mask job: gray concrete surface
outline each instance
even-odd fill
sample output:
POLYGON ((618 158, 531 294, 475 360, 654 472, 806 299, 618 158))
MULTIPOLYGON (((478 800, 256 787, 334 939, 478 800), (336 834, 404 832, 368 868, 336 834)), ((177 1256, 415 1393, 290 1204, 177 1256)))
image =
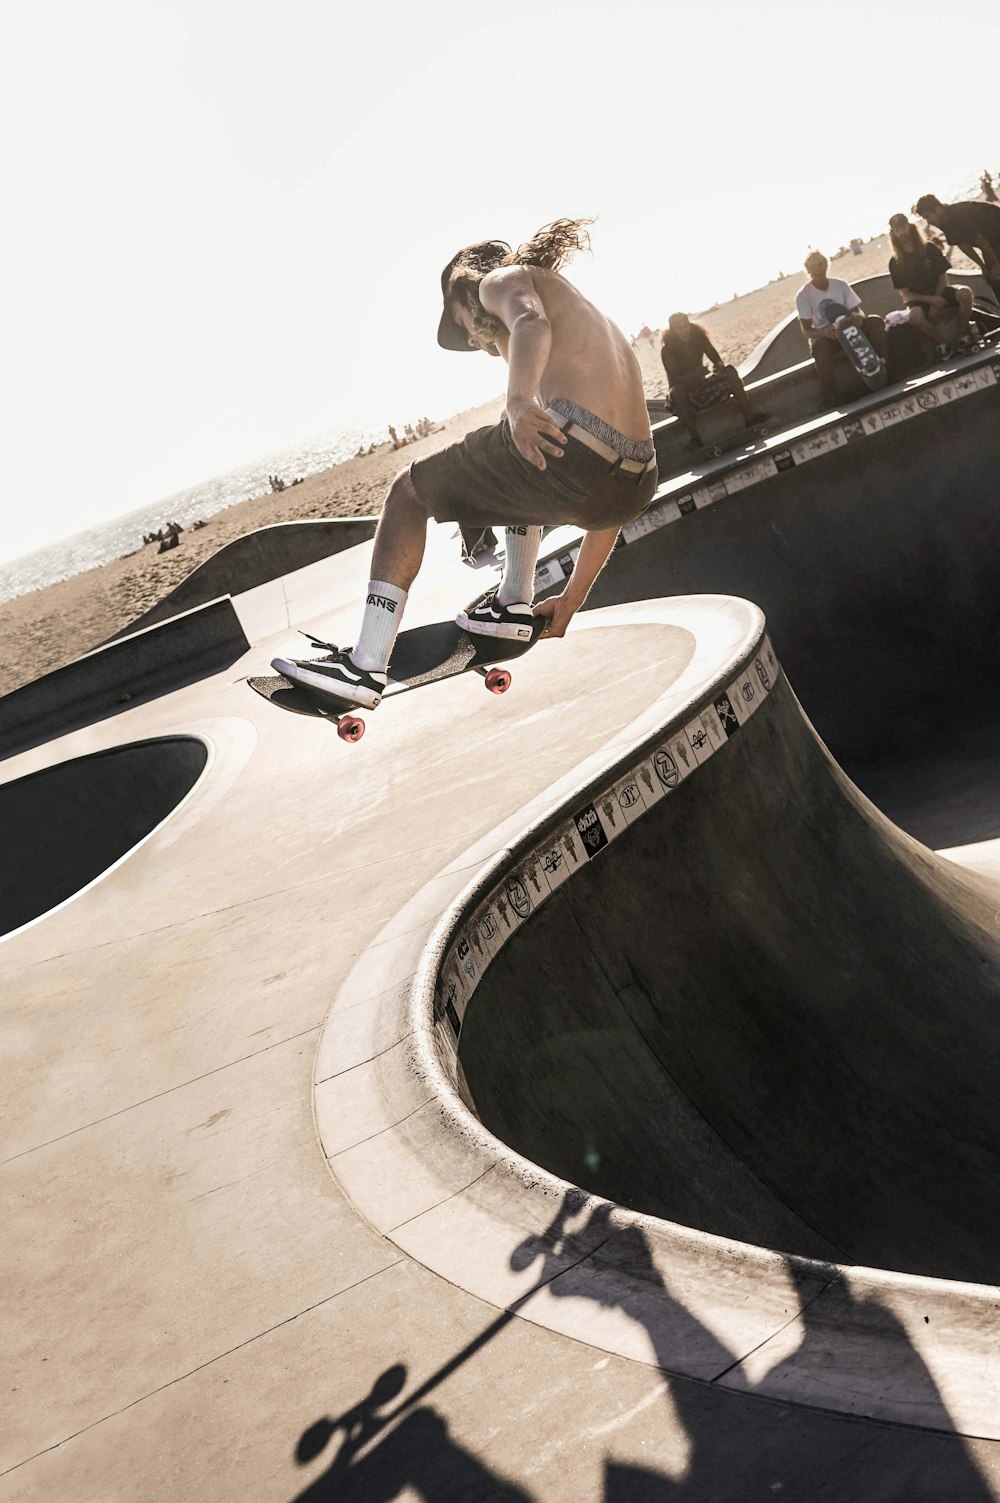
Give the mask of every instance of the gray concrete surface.
MULTIPOLYGON (((54 913, 0 942, 8 1096, 0 1174, 7 1232, 0 1250, 4 1331, 0 1496, 7 1499, 360 1498, 596 1500, 796 1498, 980 1500, 999 1497, 996 1289, 778 1254, 610 1206, 523 1162, 470 1117, 450 1072, 438 983, 456 964, 455 925, 512 861, 531 889, 526 840, 544 841, 586 799, 614 789, 624 823, 598 859, 639 876, 657 801, 633 824, 631 761, 710 711, 721 687, 739 683, 761 645, 762 618, 740 602, 685 601, 590 614, 564 643, 545 643, 518 665, 511 694, 499 701, 463 678, 384 705, 358 748, 342 747, 328 727, 271 711, 238 681, 293 645, 296 623, 350 641, 365 548, 251 590, 233 604, 252 649, 233 667, 8 759, 0 783, 127 742, 184 734, 207 746, 207 769, 176 811, 108 875, 54 913)), ((711 759, 663 801, 665 813, 708 829, 717 773, 809 768, 808 735, 775 674, 775 701, 768 697, 730 740, 716 729, 711 759)), ((434 529, 429 572, 412 595, 410 621, 438 619, 482 583, 455 561, 448 529, 434 529)), ((775 839, 779 807, 753 855, 762 872, 788 854, 775 839)), ((945 890, 984 893, 989 871, 966 875, 959 852, 945 890)), ((735 850, 755 810, 729 810, 735 850)), ((702 512, 662 531, 661 544, 713 516, 702 512)), ((658 545, 644 579, 646 592, 669 556, 658 545)), ((956 944, 976 912, 965 905, 955 919, 956 944)), ((795 632, 775 630, 787 668, 795 632)), ((878 830, 878 815, 859 802, 855 819, 878 830)), ((640 550, 616 554, 606 582, 640 550)), ((893 834, 880 853, 896 876, 893 834)), ((774 880, 773 903, 796 893, 774 880)), ((545 906, 524 928, 551 923, 545 906)), ((735 862, 727 901, 740 898, 735 862)))
POLYGON ((196 568, 156 604, 108 640, 113 641, 228 594, 236 595, 373 539, 377 518, 373 517, 294 520, 259 528, 226 544, 196 568))
POLYGON ((185 680, 217 671, 238 661, 250 646, 230 600, 227 596, 111 642, 0 697, 0 757, 63 732, 89 719, 107 716, 128 702, 158 693, 185 680))

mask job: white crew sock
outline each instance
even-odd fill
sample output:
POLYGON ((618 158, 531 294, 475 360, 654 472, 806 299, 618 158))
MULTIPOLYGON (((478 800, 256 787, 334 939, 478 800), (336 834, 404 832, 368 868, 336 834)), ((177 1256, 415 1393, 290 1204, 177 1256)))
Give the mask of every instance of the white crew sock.
POLYGON ((366 604, 357 645, 351 649, 351 659, 357 667, 369 672, 386 670, 409 592, 385 581, 371 580, 368 585, 366 604))
POLYGON ((505 528, 505 562, 503 574, 497 593, 497 599, 501 606, 524 602, 529 604, 533 602, 535 566, 544 528, 540 526, 523 526, 505 528))

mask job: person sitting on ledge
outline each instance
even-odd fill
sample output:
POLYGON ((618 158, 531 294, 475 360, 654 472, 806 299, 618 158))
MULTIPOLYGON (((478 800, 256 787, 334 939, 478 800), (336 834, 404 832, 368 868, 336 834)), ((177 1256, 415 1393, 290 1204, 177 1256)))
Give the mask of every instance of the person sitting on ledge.
POLYGON ((701 447, 701 441, 692 399, 697 403, 699 394, 708 395, 709 383, 714 381, 721 391, 727 391, 735 398, 748 428, 765 420, 768 414, 752 411, 741 380, 734 366, 724 364, 720 355, 711 342, 706 328, 700 323, 692 322, 686 313, 671 313, 661 341, 661 358, 668 381, 670 402, 677 417, 690 434, 692 447, 701 447), (712 363, 712 372, 707 371, 704 364, 706 359, 712 363))
POLYGON ((953 336, 959 350, 971 347, 973 340, 969 330, 969 319, 973 302, 972 290, 963 286, 950 286, 947 281, 948 263, 938 246, 926 242, 918 227, 909 221, 904 213, 896 213, 889 219, 890 239, 894 253, 889 262, 890 277, 909 313, 909 324, 935 345, 939 354, 948 354, 951 342, 945 335, 953 316, 955 327, 953 336))
POLYGON ((820 251, 811 251, 803 265, 811 279, 799 289, 795 304, 801 327, 809 343, 811 353, 816 365, 823 407, 835 407, 837 400, 837 358, 845 359, 833 324, 822 311, 821 305, 828 301, 838 305, 863 332, 879 356, 885 361, 887 348, 884 322, 879 316, 864 314, 859 296, 847 281, 827 276, 829 261, 820 251))
POLYGON ((455 253, 441 276, 443 308, 436 338, 443 349, 501 357, 509 364, 505 412, 499 423, 478 428, 461 440, 411 464, 392 483, 377 529, 372 566, 357 645, 318 660, 274 658, 274 669, 313 691, 353 705, 375 709, 386 687, 388 666, 410 588, 423 560, 428 519, 458 523, 469 551, 488 526, 506 527, 505 563, 500 585, 457 615, 458 626, 471 633, 508 640, 530 640, 536 615, 544 618, 543 636, 562 637, 608 558, 622 526, 647 508, 657 488, 656 462, 640 366, 625 334, 559 273, 572 253, 587 247, 586 219, 557 219, 513 252, 505 241, 481 241, 455 253), (573 525, 585 533, 564 593, 532 606, 535 566, 544 526, 573 525))

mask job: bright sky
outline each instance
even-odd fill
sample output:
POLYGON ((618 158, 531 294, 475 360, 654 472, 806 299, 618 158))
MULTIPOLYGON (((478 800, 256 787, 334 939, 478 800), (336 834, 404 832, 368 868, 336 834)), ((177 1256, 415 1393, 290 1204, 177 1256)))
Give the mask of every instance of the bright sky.
POLYGON ((14 0, 3 8, 4 87, 0 99, 7 223, 4 239, 5 503, 0 559, 11 558, 316 434, 360 424, 445 416, 502 392, 503 370, 485 357, 448 355, 435 347, 440 269, 460 245, 486 237, 518 242, 555 216, 596 215, 592 256, 573 261, 569 275, 631 334, 677 306, 694 311, 794 268, 810 244, 830 249, 883 228, 889 213, 1000 164, 994 59, 1000 51, 1000 7, 992 0, 847 0, 822 8, 802 0, 548 0, 508 0, 504 5, 256 0, 14 0))

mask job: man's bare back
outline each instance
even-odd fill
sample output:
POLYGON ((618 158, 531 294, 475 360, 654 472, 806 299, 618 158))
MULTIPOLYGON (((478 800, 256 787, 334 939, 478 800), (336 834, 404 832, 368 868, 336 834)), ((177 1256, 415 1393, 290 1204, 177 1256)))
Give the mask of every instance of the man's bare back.
MULTIPOLYGON (((544 405, 561 396, 587 409, 629 437, 640 439, 651 435, 639 363, 630 343, 620 329, 559 273, 533 267, 513 266, 489 274, 480 285, 484 307, 493 310, 507 323, 504 312, 517 311, 523 306, 523 293, 529 286, 544 310, 552 334, 546 363, 538 384, 538 393, 544 405)), ((496 341, 499 354, 509 361, 510 332, 496 341)))

